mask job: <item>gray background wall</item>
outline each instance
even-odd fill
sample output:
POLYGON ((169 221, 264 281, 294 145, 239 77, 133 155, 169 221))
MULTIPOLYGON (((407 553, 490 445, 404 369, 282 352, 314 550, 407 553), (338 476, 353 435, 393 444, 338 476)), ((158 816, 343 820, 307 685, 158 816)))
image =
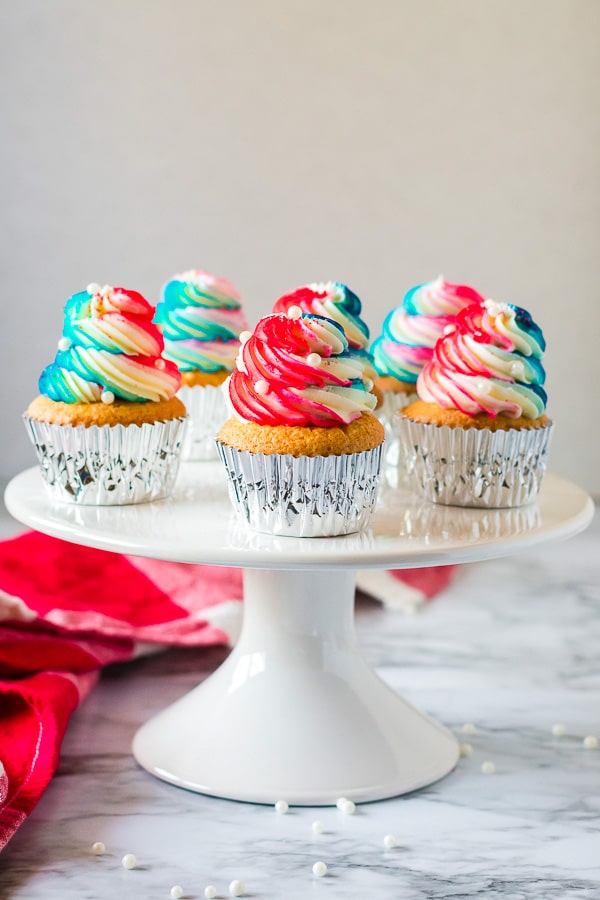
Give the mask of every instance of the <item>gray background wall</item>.
POLYGON ((600 494, 598 456, 600 164, 600 2, 596 0, 424 0, 196 2, 180 0, 25 0, 0 3, 2 112, 0 155, 1 280, 0 475, 6 477, 34 461, 18 417, 35 393, 38 372, 54 355, 65 297, 92 281, 136 287, 156 301, 161 283, 173 272, 197 266, 231 278, 243 293, 253 322, 284 291, 308 280, 345 280, 363 299, 366 319, 376 333, 385 314, 412 284, 443 274, 450 280, 469 282, 489 296, 528 307, 547 333, 550 410, 557 424, 551 467, 600 494))

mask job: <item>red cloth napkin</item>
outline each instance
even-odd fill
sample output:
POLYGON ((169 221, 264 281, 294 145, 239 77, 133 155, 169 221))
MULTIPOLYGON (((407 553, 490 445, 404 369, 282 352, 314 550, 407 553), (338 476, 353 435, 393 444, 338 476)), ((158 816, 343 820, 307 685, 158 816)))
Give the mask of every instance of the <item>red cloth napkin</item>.
MULTIPOLYGON (((82 547, 34 532, 0 543, 0 773, 0 850, 33 809, 57 769, 62 740, 70 715, 94 685, 101 668, 109 663, 126 661, 159 645, 207 645, 232 643, 241 619, 242 576, 240 570, 148 560, 82 547)), ((454 566, 393 573, 411 589, 428 598, 448 584, 454 566)))

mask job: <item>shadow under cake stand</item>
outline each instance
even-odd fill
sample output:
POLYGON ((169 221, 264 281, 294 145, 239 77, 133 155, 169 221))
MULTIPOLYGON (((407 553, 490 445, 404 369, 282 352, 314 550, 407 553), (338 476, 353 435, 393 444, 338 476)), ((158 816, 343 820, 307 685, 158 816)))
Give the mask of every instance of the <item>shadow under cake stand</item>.
POLYGON ((29 469, 12 480, 4 494, 7 508, 16 519, 39 531, 86 546, 164 560, 238 567, 244 569, 244 616, 241 638, 221 667, 204 682, 139 728, 132 745, 137 762, 156 777, 190 790, 236 800, 269 803, 282 799, 297 805, 331 804, 342 796, 358 802, 386 798, 412 791, 438 780, 454 768, 460 751, 452 733, 403 700, 370 669, 359 652, 354 632, 354 594, 358 568, 407 568, 485 560, 575 534, 589 525, 593 515, 593 502, 577 485, 547 474, 537 503, 520 509, 488 510, 437 506, 384 483, 370 529, 361 533, 337 538, 305 539, 277 537, 252 532, 235 516, 228 499, 225 475, 220 463, 182 464, 174 496, 162 501, 125 507, 82 507, 56 502, 46 495, 38 469, 29 469))

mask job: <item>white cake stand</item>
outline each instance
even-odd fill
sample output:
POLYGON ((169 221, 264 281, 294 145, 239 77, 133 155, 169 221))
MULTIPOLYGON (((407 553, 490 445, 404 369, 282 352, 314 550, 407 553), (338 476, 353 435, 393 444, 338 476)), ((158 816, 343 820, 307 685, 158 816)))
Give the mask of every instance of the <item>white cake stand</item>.
POLYGON ((381 681, 362 659, 355 640, 353 608, 356 569, 403 568, 474 561, 502 556, 557 538, 567 538, 588 526, 593 514, 593 503, 579 487, 548 474, 537 504, 516 510, 461 509, 437 506, 384 484, 370 531, 331 539, 282 538, 254 533, 236 518, 229 504, 224 473, 219 463, 184 464, 173 498, 140 506, 104 508, 65 505, 47 498, 37 469, 26 470, 9 484, 4 500, 13 516, 34 529, 77 543, 113 551, 168 560, 233 566, 244 568, 244 622, 240 641, 222 666, 201 685, 143 725, 135 736, 132 749, 138 762, 155 776, 193 791, 239 800, 268 803, 281 799, 300 805, 330 804, 342 795, 359 802, 386 798, 420 788, 446 775, 457 763, 459 746, 450 732, 407 703, 381 681))

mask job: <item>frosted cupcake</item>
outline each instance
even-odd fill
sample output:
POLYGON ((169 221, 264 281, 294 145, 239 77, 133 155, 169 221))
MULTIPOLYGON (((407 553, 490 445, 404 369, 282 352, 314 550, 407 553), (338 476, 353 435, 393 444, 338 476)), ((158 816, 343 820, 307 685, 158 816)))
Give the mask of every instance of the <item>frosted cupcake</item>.
POLYGON ((348 534, 364 528, 375 504, 384 432, 380 422, 371 414, 377 400, 369 391, 362 361, 350 352, 343 329, 329 318, 306 313, 294 305, 285 314, 273 314, 260 320, 253 334, 244 342, 227 389, 234 414, 218 433, 218 450, 229 475, 230 494, 237 510, 255 530, 293 536, 318 536, 348 534))
POLYGON ((56 498, 82 504, 114 505, 139 502, 164 497, 171 489, 177 473, 185 413, 185 405, 175 396, 180 384, 180 376, 176 366, 162 358, 163 340, 152 320, 154 309, 139 293, 121 288, 91 284, 85 291, 72 295, 65 307, 63 333, 54 362, 45 368, 39 380, 40 395, 30 405, 24 418, 28 432, 34 444, 48 490, 56 498))
POLYGON ((537 494, 544 474, 552 425, 546 414, 545 373, 541 362, 545 348, 542 332, 526 311, 518 307, 489 300, 468 307, 459 314, 436 344, 432 358, 419 375, 417 388, 420 399, 403 410, 398 417, 401 439, 416 485, 428 499, 450 505, 492 507, 516 507, 533 500, 537 494))
POLYGON ((220 387, 233 370, 239 346, 239 335, 247 326, 238 292, 228 281, 198 270, 190 270, 174 277, 163 287, 162 300, 157 307, 155 321, 163 333, 165 342, 164 357, 176 364, 181 373, 182 384, 180 395, 188 410, 189 420, 183 451, 183 459, 205 459, 216 458, 214 439, 219 428, 227 418, 228 412, 220 387))

